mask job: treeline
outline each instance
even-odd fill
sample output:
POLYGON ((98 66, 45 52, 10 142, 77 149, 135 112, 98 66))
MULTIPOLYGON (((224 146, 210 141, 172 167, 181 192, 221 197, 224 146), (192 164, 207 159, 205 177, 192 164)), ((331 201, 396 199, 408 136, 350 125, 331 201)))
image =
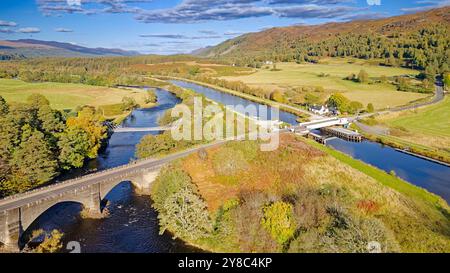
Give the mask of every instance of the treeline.
POLYGON ((425 71, 434 78, 433 75, 441 74, 449 71, 450 63, 450 37, 447 27, 439 25, 433 25, 414 32, 406 33, 398 32, 387 36, 377 33, 357 34, 338 34, 330 38, 319 41, 312 41, 307 38, 300 38, 297 40, 282 39, 273 48, 265 49, 256 53, 252 57, 251 53, 244 57, 243 52, 239 51, 238 56, 231 57, 232 62, 240 66, 244 66, 261 67, 263 63, 268 60, 275 62, 290 62, 294 61, 299 63, 308 62, 317 62, 320 58, 327 57, 351 57, 369 60, 382 60, 379 64, 390 66, 401 66, 425 71))
POLYGON ((107 130, 103 123, 102 117, 93 107, 81 107, 77 112, 69 114, 51 108, 49 102, 43 95, 33 94, 27 99, 27 103, 13 103, 9 104, 0 96, 0 197, 26 191, 49 182, 63 171, 82 167, 88 158, 96 158, 99 150, 107 136, 107 130))
POLYGON ((0 68, 0 78, 20 79, 27 82, 46 82, 77 83, 101 86, 132 85, 143 85, 158 86, 162 84, 147 78, 148 72, 142 66, 146 67, 147 64, 151 64, 165 62, 173 62, 198 60, 195 57, 183 55, 171 56, 151 56, 125 57, 85 58, 40 58, 17 61, 4 62, 0 68))
POLYGON ((15 60, 25 59, 26 58, 25 56, 21 54, 11 53, 4 52, 0 52, 0 61, 15 60))

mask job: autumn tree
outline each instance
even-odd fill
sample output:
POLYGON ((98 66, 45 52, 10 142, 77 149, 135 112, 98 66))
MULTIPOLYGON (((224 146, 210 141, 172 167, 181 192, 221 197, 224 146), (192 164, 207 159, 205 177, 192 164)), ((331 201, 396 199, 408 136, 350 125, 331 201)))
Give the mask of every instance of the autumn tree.
POLYGON ((364 70, 361 70, 358 75, 358 81, 361 83, 368 83, 369 81, 369 77, 368 73, 364 70))
POLYGON ((275 91, 271 93, 270 98, 271 100, 281 103, 285 102, 285 99, 283 95, 280 91, 275 91))
POLYGON ((351 101, 349 105, 348 104, 348 108, 347 111, 351 114, 355 114, 357 113, 364 108, 363 104, 359 102, 355 101, 351 101))
POLYGON ((53 253, 57 252, 63 248, 63 245, 61 241, 64 234, 58 230, 54 229, 55 230, 52 230, 50 234, 46 234, 44 233, 46 232, 41 229, 40 230, 34 231, 32 235, 32 238, 37 238, 41 236, 44 236, 44 240, 34 249, 34 252, 39 253, 53 253))
POLYGON ((367 112, 372 113, 375 111, 374 105, 371 103, 370 102, 367 106, 367 112))
POLYGON ((309 93, 307 93, 304 97, 305 103, 309 105, 313 105, 321 103, 320 102, 320 98, 317 96, 313 94, 309 93))
POLYGON ((106 128, 103 124, 103 119, 93 108, 89 107, 84 107, 78 114, 78 116, 76 117, 69 118, 66 123, 68 130, 80 129, 84 131, 88 136, 89 141, 88 142, 89 148, 87 152, 87 157, 92 158, 96 158, 99 150, 102 144, 102 141, 107 137, 106 128))
POLYGON ((264 216, 261 222, 262 226, 270 233, 274 240, 275 240, 281 245, 282 245, 292 238, 296 230, 296 226, 293 215, 293 205, 280 201, 274 203, 263 208, 264 216))
POLYGON ((333 107, 337 109, 341 112, 343 113, 348 111, 348 107, 350 103, 349 99, 346 98, 346 97, 339 93, 334 93, 336 94, 331 95, 329 99, 327 100, 327 104, 329 107, 333 107))

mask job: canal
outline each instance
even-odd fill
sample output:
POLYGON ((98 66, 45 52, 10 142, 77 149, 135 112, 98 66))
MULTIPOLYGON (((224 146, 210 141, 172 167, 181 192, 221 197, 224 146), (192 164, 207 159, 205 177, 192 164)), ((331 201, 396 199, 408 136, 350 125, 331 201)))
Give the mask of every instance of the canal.
MULTIPOLYGON (((394 171, 399 177, 413 184, 421 187, 444 198, 450 204, 450 168, 446 166, 420 158, 400 152, 390 147, 384 146, 378 143, 368 141, 364 141, 360 143, 351 142, 340 139, 335 139, 327 142, 327 145, 333 148, 371 165, 388 172, 394 171)), ((233 105, 242 104, 246 106, 251 104, 258 105, 260 104, 248 100, 193 83, 173 80, 172 83, 181 87, 188 88, 202 94, 211 99, 226 105, 233 105)), ((295 115, 280 110, 280 120, 290 124, 297 124, 295 115)))

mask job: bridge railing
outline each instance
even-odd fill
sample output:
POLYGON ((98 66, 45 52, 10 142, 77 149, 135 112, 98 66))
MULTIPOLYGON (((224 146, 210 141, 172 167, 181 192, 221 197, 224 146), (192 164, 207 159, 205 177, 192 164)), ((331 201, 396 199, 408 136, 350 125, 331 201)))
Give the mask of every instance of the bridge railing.
MULTIPOLYGON (((34 193, 62 186, 67 185, 73 184, 82 180, 83 180, 98 176, 105 173, 126 169, 130 167, 145 163, 151 163, 159 160, 155 158, 148 158, 146 159, 141 159, 135 160, 127 164, 107 169, 88 174, 78 177, 64 181, 53 183, 49 185, 33 189, 26 192, 13 195, 0 199, 0 202, 10 200, 22 198, 30 195, 34 193)), ((175 156, 178 154, 182 154, 190 150, 194 151, 199 147, 194 147, 181 152, 168 155, 169 156, 175 156)), ((239 139, 241 136, 233 137, 225 140, 225 142, 231 140, 239 139)), ((218 141, 212 143, 206 144, 206 146, 218 144, 224 141, 218 141)), ((133 173, 140 172, 137 171, 133 173)))
MULTIPOLYGON (((16 194, 2 198, 0 201, 4 201, 22 198, 38 192, 47 190, 66 185, 73 184, 80 181, 98 176, 106 173, 115 171, 124 170, 132 166, 148 161, 150 162, 156 159, 141 159, 139 160, 135 160, 127 164, 91 173, 78 177, 63 181, 53 183, 49 185, 36 188, 22 193, 16 194)), ((136 173, 140 171, 138 171, 130 173, 136 173)))

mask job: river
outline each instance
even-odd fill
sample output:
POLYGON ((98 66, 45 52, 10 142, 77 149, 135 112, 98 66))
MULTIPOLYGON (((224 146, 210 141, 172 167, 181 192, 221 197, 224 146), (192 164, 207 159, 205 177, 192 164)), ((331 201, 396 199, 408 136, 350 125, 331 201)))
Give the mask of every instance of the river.
MULTIPOLYGON (((73 203, 65 203, 57 205, 49 210, 37 219, 27 231, 29 236, 30 231, 41 228, 45 230, 59 229, 65 233, 64 242, 75 241, 81 243, 81 252, 187 252, 198 251, 178 240, 173 240, 169 234, 158 235, 159 228, 156 211, 151 208, 151 199, 147 196, 139 196, 134 193, 133 188, 129 182, 123 182, 111 191, 106 198, 109 202, 110 217, 102 219, 82 219, 79 215, 81 205, 73 203)), ((446 201, 450 203, 450 168, 439 164, 399 152, 391 148, 367 141, 360 143, 349 142, 339 139, 327 142, 330 146, 363 161, 386 171, 394 170, 397 175, 409 182, 424 188, 443 197, 446 201)), ((141 138, 150 133, 121 133, 112 135, 107 148, 101 153, 97 159, 90 162, 85 169, 69 174, 73 177, 88 172, 105 169, 125 164, 134 158, 135 146, 141 138)), ((174 95, 159 88, 156 92, 159 105, 149 109, 136 109, 123 123, 123 127, 151 127, 158 126, 157 122, 166 110, 173 108, 180 101, 174 95)), ((226 105, 260 105, 248 100, 195 84, 179 81, 171 81, 176 85, 191 89, 211 99, 226 105)), ((296 116, 286 112, 280 111, 279 119, 287 123, 296 124, 296 116)), ((23 238, 27 237, 26 233, 23 238)))
MULTIPOLYGON (((23 236, 22 245, 32 230, 43 229, 47 231, 54 229, 61 230, 65 235, 63 239, 64 246, 71 241, 80 242, 82 253, 99 252, 103 253, 112 252, 144 253, 177 252, 192 252, 198 250, 185 245, 181 240, 173 240, 170 234, 159 235, 159 226, 156 212, 151 206, 151 199, 147 196, 140 196, 134 193, 133 187, 130 182, 123 182, 113 189, 105 198, 109 201, 108 208, 110 216, 103 219, 83 219, 79 215, 82 208, 80 204, 74 203, 63 203, 50 208, 31 225, 23 236)), ((62 180, 90 172, 111 168, 126 164, 135 157, 135 146, 140 142, 141 138, 149 133, 133 133, 112 134, 106 149, 96 159, 89 162, 85 168, 66 174, 58 179, 62 180)), ((161 89, 157 89, 158 105, 152 108, 135 110, 123 123, 123 127, 158 127, 158 119, 169 109, 173 108, 180 101, 174 95, 161 89)))

